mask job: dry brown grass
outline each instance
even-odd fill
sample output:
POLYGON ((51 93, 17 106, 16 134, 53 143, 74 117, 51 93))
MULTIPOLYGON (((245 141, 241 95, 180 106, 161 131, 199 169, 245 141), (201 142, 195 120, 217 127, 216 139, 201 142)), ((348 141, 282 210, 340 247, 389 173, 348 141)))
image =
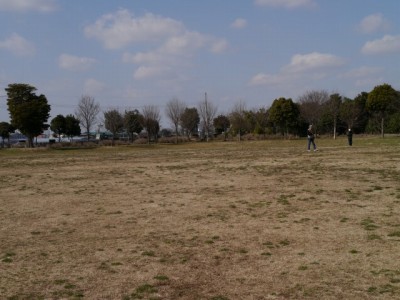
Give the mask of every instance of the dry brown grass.
POLYGON ((0 299, 11 299, 324 299, 392 299, 400 297, 400 183, 400 138, 354 140, 357 146, 347 148, 344 141, 319 140, 320 152, 310 153, 304 151, 305 141, 284 141, 198 144, 171 146, 144 146, 105 148, 86 150, 0 150, 0 299))

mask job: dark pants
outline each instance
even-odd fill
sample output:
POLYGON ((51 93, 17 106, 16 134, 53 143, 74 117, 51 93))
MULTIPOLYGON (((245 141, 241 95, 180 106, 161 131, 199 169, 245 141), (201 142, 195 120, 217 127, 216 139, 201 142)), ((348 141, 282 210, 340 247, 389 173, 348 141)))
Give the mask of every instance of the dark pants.
POLYGON ((308 137, 308 150, 310 150, 311 143, 313 145, 313 149, 316 150, 316 148, 317 148, 315 143, 314 141, 314 137, 310 137, 309 139, 308 137))
POLYGON ((352 137, 348 137, 348 145, 351 146, 352 146, 352 137))

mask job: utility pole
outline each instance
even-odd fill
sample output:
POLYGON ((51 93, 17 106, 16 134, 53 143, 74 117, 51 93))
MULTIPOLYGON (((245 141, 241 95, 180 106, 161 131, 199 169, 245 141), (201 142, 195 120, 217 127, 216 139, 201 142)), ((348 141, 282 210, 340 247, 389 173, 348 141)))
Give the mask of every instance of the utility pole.
POLYGON ((207 92, 205 92, 205 112, 206 116, 205 121, 206 139, 207 143, 209 140, 209 128, 208 111, 207 94, 207 92))

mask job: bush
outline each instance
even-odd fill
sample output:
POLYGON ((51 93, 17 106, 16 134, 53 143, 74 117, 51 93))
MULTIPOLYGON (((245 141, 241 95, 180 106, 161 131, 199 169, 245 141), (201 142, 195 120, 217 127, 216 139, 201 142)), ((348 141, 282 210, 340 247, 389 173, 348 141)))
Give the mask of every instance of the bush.
MULTIPOLYGON (((172 137, 173 136, 169 137, 163 137, 159 138, 159 143, 168 144, 176 144, 176 137, 172 137)), ((188 141, 189 140, 185 137, 178 136, 178 143, 183 143, 188 141)))
POLYGON ((132 143, 137 144, 146 144, 148 143, 148 139, 146 138, 140 137, 138 138, 132 143))
POLYGON ((102 140, 101 142, 101 146, 114 146, 112 145, 117 146, 130 144, 126 141, 120 140, 114 140, 114 144, 112 140, 102 140))
POLYGON ((90 142, 84 141, 78 141, 74 142, 70 142, 72 143, 64 142, 52 144, 47 145, 50 149, 63 150, 82 149, 89 149, 94 148, 99 146, 98 143, 99 142, 89 141, 90 142))

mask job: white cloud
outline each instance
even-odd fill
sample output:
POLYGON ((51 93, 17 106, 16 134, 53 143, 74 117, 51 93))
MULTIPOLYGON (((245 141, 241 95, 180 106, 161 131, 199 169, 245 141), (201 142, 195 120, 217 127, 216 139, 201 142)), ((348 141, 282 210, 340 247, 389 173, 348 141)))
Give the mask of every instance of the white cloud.
POLYGON ((0 0, 0 11, 22 11, 20 12, 30 11, 49 12, 55 10, 57 5, 55 0, 0 0))
POLYGON ((163 58, 163 57, 158 54, 154 52, 150 53, 145 53, 141 52, 134 54, 127 52, 126 51, 123 55, 122 61, 125 63, 139 64, 148 63, 157 63, 162 62, 163 58))
POLYGON ((390 35, 386 35, 381 39, 380 39, 372 41, 368 41, 362 48, 362 53, 367 54, 379 54, 396 53, 400 53, 400 35, 396 36, 390 35))
POLYGON ((134 75, 134 79, 141 79, 152 78, 157 77, 163 75, 170 70, 169 69, 169 68, 158 66, 141 66, 135 71, 134 75))
POLYGON ((225 40, 219 39, 221 40, 217 40, 212 43, 211 51, 214 53, 221 53, 225 52, 228 47, 228 42, 225 40))
POLYGON ((103 16, 93 24, 86 27, 85 30, 86 37, 98 39, 108 49, 119 49, 140 43, 146 43, 160 46, 169 53, 177 53, 181 54, 186 50, 191 50, 203 47, 208 47, 212 48, 214 42, 220 40, 213 37, 189 30, 180 22, 170 18, 166 18, 149 13, 141 17, 136 18, 127 10, 120 10, 113 14, 109 14, 103 16))
POLYGON ((59 58, 59 64, 60 68, 72 71, 84 71, 89 69, 96 61, 96 60, 92 58, 82 57, 75 56, 67 54, 61 54, 59 58))
POLYGON ((175 35, 167 38, 164 43, 159 50, 159 51, 167 54, 180 55, 190 54, 199 49, 206 46, 210 42, 208 37, 199 33, 186 31, 178 35, 175 35))
POLYGON ((10 51, 16 55, 21 56, 26 56, 33 55, 35 52, 35 46, 24 38, 19 35, 15 33, 10 36, 10 37, 3 41, 0 41, 0 49, 4 49, 10 51))
POLYGON ((272 74, 260 73, 251 78, 249 84, 250 86, 265 85, 277 85, 286 84, 304 79, 306 74, 308 79, 315 80, 319 80, 326 77, 326 73, 329 69, 343 65, 344 60, 331 54, 324 54, 316 52, 304 55, 298 54, 292 56, 291 63, 281 68, 281 70, 276 74, 272 74))
POLYGON ((247 21, 245 19, 241 18, 237 18, 231 25, 232 28, 239 29, 245 28, 247 25, 247 21))
POLYGON ((199 50, 207 50, 214 53, 220 53, 226 50, 228 46, 226 40, 207 35, 194 31, 190 31, 180 22, 170 18, 166 18, 149 13, 141 17, 135 17, 127 10, 120 10, 115 13, 103 16, 93 24, 86 27, 85 30, 86 37, 98 39, 107 49, 123 49, 132 46, 138 46, 145 47, 148 51, 134 53, 124 52, 122 59, 123 62, 137 64, 137 68, 134 74, 134 79, 141 79, 170 74, 170 70, 187 65, 189 59, 195 55, 199 50))
POLYGON ((84 94, 91 95, 96 95, 103 92, 105 89, 105 84, 95 79, 91 78, 89 79, 87 79, 84 84, 84 94))
POLYGON ((364 33, 373 33, 379 31, 386 31, 390 26, 388 21, 384 18, 382 14, 378 13, 377 14, 373 14, 366 17, 362 20, 358 26, 359 30, 364 33))
POLYGON ((251 79, 249 83, 250 86, 272 85, 278 85, 283 84, 286 80, 287 78, 282 74, 271 74, 259 73, 254 76, 251 79))
POLYGON ((316 2, 313 0, 255 0, 255 4, 259 6, 263 6, 282 7, 292 9, 292 8, 305 7, 312 7, 316 6, 316 2))
POLYGON ((292 57, 290 64, 284 67, 284 71, 291 72, 303 72, 318 69, 324 68, 335 67, 342 65, 344 63, 343 59, 331 54, 326 54, 315 52, 303 55, 301 54, 297 54, 292 57))
POLYGON ((102 42, 105 47, 109 49, 118 49, 140 42, 156 42, 160 40, 163 40, 168 37, 177 35, 185 31, 183 24, 170 18, 165 18, 148 13, 142 17, 136 18, 127 10, 120 10, 113 14, 108 14, 103 16, 93 24, 86 27, 85 32, 86 36, 97 39, 102 42))

